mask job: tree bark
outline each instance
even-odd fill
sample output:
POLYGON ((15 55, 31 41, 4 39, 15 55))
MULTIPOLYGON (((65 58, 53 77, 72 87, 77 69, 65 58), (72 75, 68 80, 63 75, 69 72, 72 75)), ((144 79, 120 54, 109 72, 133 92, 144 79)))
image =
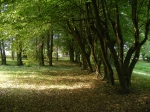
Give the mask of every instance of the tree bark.
MULTIPOLYGON (((113 30, 116 38, 117 46, 118 50, 113 47, 112 39, 108 38, 107 38, 108 43, 109 47, 110 50, 113 57, 114 63, 118 76, 121 88, 124 92, 128 92, 128 88, 131 84, 131 78, 132 72, 136 63, 137 63, 140 53, 140 49, 141 47, 146 41, 148 37, 149 28, 150 22, 149 16, 147 17, 147 21, 145 27, 145 37, 140 43, 140 35, 138 14, 139 14, 137 7, 138 9, 138 1, 136 0, 132 0, 131 3, 132 12, 131 13, 132 17, 132 21, 134 29, 134 40, 133 44, 129 49, 124 59, 124 44, 125 44, 123 40, 124 40, 123 37, 121 30, 122 28, 120 24, 120 16, 118 7, 118 3, 115 3, 115 13, 113 17, 115 17, 114 21, 111 17, 110 17, 107 5, 105 0, 101 0, 102 2, 103 8, 104 6, 104 4, 103 3, 105 3, 105 8, 106 6, 107 11, 103 11, 103 13, 105 18, 105 26, 106 24, 107 23, 106 20, 108 19, 112 25, 113 30), (133 59, 132 57, 133 55, 133 59)), ((107 32, 108 30, 106 26, 105 27, 105 32, 106 30, 107 37, 110 37, 109 36, 107 32)), ((148 10, 147 14, 149 15, 149 11, 150 1, 148 1, 149 3, 148 10)), ((103 28, 100 29, 103 30, 103 28)), ((104 8, 102 9, 105 10, 104 8)), ((93 1, 94 3, 94 0, 93 1)))
POLYGON ((44 66, 44 53, 43 55, 44 49, 44 38, 43 36, 41 40, 40 38, 40 43, 38 47, 39 47, 38 50, 38 58, 39 66, 44 66))
MULTIPOLYGON (((116 52, 114 48, 114 43, 112 39, 110 38, 108 26, 109 25, 108 22, 108 18, 106 14, 106 12, 107 12, 105 8, 106 8, 104 4, 106 2, 105 0, 101 0, 102 14, 103 12, 104 21, 103 21, 100 19, 98 7, 97 8, 96 1, 94 0, 92 0, 92 4, 93 6, 94 12, 96 19, 96 26, 95 28, 93 24, 91 28, 92 28, 92 29, 99 39, 101 48, 103 62, 105 65, 107 69, 108 76, 111 84, 113 85, 114 83, 113 71, 111 66, 107 58, 106 52, 105 49, 105 44, 109 46, 107 47, 111 50, 109 51, 114 54, 113 56, 115 57, 112 58, 116 58, 115 56, 116 56, 116 52)), ((125 89, 126 91, 127 89, 125 84, 124 82, 121 86, 121 88, 125 89)), ((117 60, 116 62, 118 63, 117 60)))
POLYGON ((13 61, 15 58, 15 54, 13 50, 11 53, 11 57, 13 61))
POLYGON ((81 61, 85 61, 86 66, 87 65, 89 72, 93 72, 93 70, 90 60, 90 55, 86 52, 85 47, 85 43, 81 40, 83 39, 76 27, 72 28, 74 27, 70 26, 72 25, 68 23, 68 26, 71 34, 77 43, 79 47, 81 55, 84 60, 81 61))
POLYGON ((47 52, 48 62, 49 66, 52 66, 52 60, 53 46, 53 31, 52 29, 51 34, 48 30, 47 41, 47 52))
POLYGON ((74 62, 74 49, 72 45, 70 45, 69 48, 69 52, 70 62, 74 62))
POLYGON ((22 53, 23 52, 19 51, 17 53, 17 66, 19 66, 23 65, 22 58, 22 53))
POLYGON ((75 50, 75 62, 80 66, 81 66, 81 62, 80 53, 78 50, 75 50))
POLYGON ((85 21, 85 26, 86 24, 85 28, 86 26, 85 30, 86 28, 86 36, 87 42, 89 46, 91 53, 95 68, 95 72, 97 76, 97 78, 102 76, 100 70, 101 63, 100 54, 99 50, 96 51, 97 38, 94 38, 93 34, 92 36, 92 32, 89 26, 91 26, 88 24, 92 22, 90 19, 90 13, 91 7, 90 6, 90 2, 86 2, 85 7, 86 12, 86 16, 88 21, 85 21))
POLYGON ((13 61, 15 57, 15 53, 13 47, 13 43, 14 39, 13 36, 10 40, 12 44, 11 45, 11 57, 13 61))
POLYGON ((59 47, 57 45, 56 50, 56 60, 58 61, 59 56, 58 51, 59 53, 59 47))
POLYGON ((23 65, 22 58, 22 46, 21 42, 18 42, 17 55, 17 66, 19 66, 23 65))
POLYGON ((1 58, 1 63, 2 65, 6 65, 6 60, 5 47, 3 38, 0 42, 0 46, 1 58))

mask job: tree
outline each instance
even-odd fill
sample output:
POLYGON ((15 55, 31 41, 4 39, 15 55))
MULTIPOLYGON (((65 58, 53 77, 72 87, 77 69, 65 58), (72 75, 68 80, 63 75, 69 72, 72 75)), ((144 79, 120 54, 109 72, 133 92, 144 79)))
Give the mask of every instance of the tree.
MULTIPOLYGON (((120 84, 122 91, 127 92, 129 87, 131 83, 131 77, 133 69, 139 57, 140 51, 141 46, 145 43, 148 37, 149 27, 150 23, 149 14, 149 7, 150 1, 149 1, 145 4, 144 5, 144 1, 140 2, 136 0, 133 0, 129 2, 124 0, 124 4, 127 6, 123 8, 129 7, 127 8, 131 10, 125 14, 124 13, 125 9, 121 10, 120 6, 121 2, 115 1, 110 2, 106 0, 102 0, 100 1, 100 5, 97 5, 96 1, 92 0, 93 10, 93 12, 95 16, 95 27, 92 23, 91 28, 95 34, 99 39, 101 47, 101 51, 103 60, 105 64, 108 68, 107 70, 112 72, 111 67, 109 63, 105 57, 104 44, 105 43, 107 44, 113 58, 115 67, 117 72, 120 84), (124 31, 123 26, 128 24, 121 22, 121 16, 124 16, 126 18, 130 20, 130 24, 132 24, 133 32, 133 43, 128 50, 126 55, 124 57, 124 47, 125 43, 124 38, 122 31, 124 31), (142 19, 139 17, 143 17, 143 14, 138 12, 143 10, 146 12, 145 21, 142 21, 142 25, 143 23, 145 27, 145 33, 144 38, 140 40, 140 26, 141 22, 138 20, 142 19), (125 16, 131 14, 131 18, 125 16), (147 9, 142 8, 140 7, 145 7, 146 4, 147 8, 147 9), (101 13, 101 16, 99 16, 99 13, 101 13), (125 15, 121 15, 122 12, 125 15), (112 6, 112 3, 114 7, 110 7, 112 6), (99 10, 99 6, 100 8, 102 10, 99 10), (113 35, 110 33, 113 32, 113 35), (110 37, 115 37, 115 40, 114 38, 110 37), (111 24, 111 27, 107 27, 110 26, 111 24), (113 13, 112 11, 113 8, 113 13)), ((109 75, 112 79, 113 82, 113 77, 110 73, 109 75)), ((129 35, 132 36, 132 34, 129 35)))
POLYGON ((41 37, 38 42, 39 43, 37 47, 38 51, 38 60, 39 66, 44 66, 44 37, 41 37))
MULTIPOLYGON (((82 68, 90 70, 88 71, 93 71, 93 68, 91 64, 90 57, 92 55, 95 67, 94 69, 96 70, 98 75, 100 74, 100 66, 102 62, 105 69, 105 75, 106 79, 110 84, 114 85, 114 79, 112 66, 108 56, 111 55, 113 61, 115 66, 119 81, 122 91, 127 92, 131 84, 131 78, 134 67, 138 60, 140 53, 141 48, 148 38, 150 21, 149 14, 150 0, 144 0, 140 1, 136 0, 128 0, 124 1, 114 0, 87 0, 85 1, 81 0, 79 1, 75 0, 71 1, 61 0, 53 1, 49 0, 43 1, 26 1, 22 1, 14 1, 15 5, 9 5, 8 10, 9 14, 1 16, 6 23, 9 21, 14 28, 18 34, 18 30, 20 35, 22 34, 21 39, 25 39, 32 40, 33 38, 39 40, 36 46, 40 45, 39 46, 39 50, 41 55, 39 55, 39 59, 43 59, 40 63, 44 63, 43 47, 45 39, 46 31, 52 28, 55 32, 56 31, 54 26, 59 26, 65 31, 65 34, 69 34, 76 43, 77 47, 78 48, 74 49, 73 45, 69 45, 70 51, 71 60, 73 60, 73 54, 74 50, 77 51, 76 56, 80 56, 77 54, 81 54, 82 64, 82 68), (23 29, 27 30, 25 34, 23 29), (24 35, 28 33, 27 37, 24 35), (51 23, 53 26, 50 27, 51 23), (143 34, 143 36, 140 35, 143 34)), ((50 39, 47 37, 47 48, 49 52, 48 44, 50 39)), ((57 27, 56 29, 59 31, 60 27, 57 27)), ((60 34, 59 32, 54 35, 60 34)), ((11 32, 15 34, 15 31, 11 32)))
POLYGON ((47 54, 49 66, 52 66, 52 60, 53 46, 53 30, 49 31, 51 30, 48 30, 47 35, 47 54))

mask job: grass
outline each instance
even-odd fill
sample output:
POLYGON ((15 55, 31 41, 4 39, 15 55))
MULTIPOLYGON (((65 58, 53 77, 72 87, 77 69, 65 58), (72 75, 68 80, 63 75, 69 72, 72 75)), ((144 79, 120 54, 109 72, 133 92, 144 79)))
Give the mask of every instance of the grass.
POLYGON ((149 62, 139 61, 138 61, 134 69, 132 77, 133 81, 132 80, 133 84, 133 87, 140 88, 141 90, 145 90, 150 91, 150 82, 149 84, 150 80, 150 71, 149 67, 150 63, 149 62))
POLYGON ((134 69, 137 71, 150 73, 150 71, 149 67, 150 63, 149 62, 139 61, 138 61, 134 69))
POLYGON ((109 86, 106 82, 96 78, 95 74, 87 74, 87 71, 84 71, 79 67, 75 64, 71 64, 70 62, 66 60, 53 61, 54 66, 50 67, 46 66, 45 67, 31 66, 20 66, 22 67, 15 66, 14 62, 10 61, 8 66, 0 66, 0 111, 3 112, 126 112, 144 112, 149 111, 150 107, 150 98, 149 91, 150 85, 149 83, 150 77, 145 75, 135 74, 134 72, 132 79, 132 84, 131 93, 124 95, 118 94, 116 87, 109 86))

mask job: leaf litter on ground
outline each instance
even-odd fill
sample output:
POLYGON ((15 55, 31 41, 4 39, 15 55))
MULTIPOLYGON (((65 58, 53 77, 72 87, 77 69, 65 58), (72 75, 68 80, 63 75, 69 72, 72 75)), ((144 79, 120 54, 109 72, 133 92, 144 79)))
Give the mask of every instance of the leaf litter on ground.
POLYGON ((81 68, 74 64, 74 65, 66 61, 62 61, 61 63, 56 61, 55 66, 51 67, 38 68, 38 70, 33 67, 27 67, 18 71, 13 70, 13 76, 9 70, 9 75, 7 71, 10 67, 6 65, 5 70, 2 74, 0 70, 0 78, 1 76, 0 85, 0 111, 3 112, 146 112, 150 111, 150 92, 145 90, 145 91, 135 87, 135 88, 131 89, 131 92, 127 94, 120 94, 118 91, 118 86, 111 86, 106 82, 96 78, 95 74, 88 74, 87 71, 81 70, 81 68), (24 71, 27 70, 27 72, 24 71))

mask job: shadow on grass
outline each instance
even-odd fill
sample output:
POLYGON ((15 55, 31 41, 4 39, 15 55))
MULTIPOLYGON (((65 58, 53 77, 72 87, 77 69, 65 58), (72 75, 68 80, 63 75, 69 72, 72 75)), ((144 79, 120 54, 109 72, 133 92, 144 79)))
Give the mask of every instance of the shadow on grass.
POLYGON ((4 65, 0 66, 0 73, 15 75, 18 74, 18 75, 27 74, 25 75, 32 73, 40 74, 43 75, 41 74, 55 75, 53 74, 57 75, 57 74, 53 72, 57 72, 59 75, 60 73, 58 72, 66 71, 76 71, 76 68, 80 68, 75 64, 69 63, 69 61, 66 61, 61 60, 57 61, 54 61, 53 66, 50 66, 46 65, 42 67, 36 66, 17 66, 12 64, 10 65, 2 66, 4 65), (52 74, 49 73, 51 72, 52 74))
POLYGON ((70 89, 61 89, 63 90, 57 89, 36 90, 16 89, 12 89, 6 88, 8 89, 1 89, 0 100, 0 108, 1 112, 52 112, 113 112, 111 111, 120 112, 125 112, 123 111, 132 112, 146 112, 146 110, 150 105, 150 104, 141 104, 144 102, 139 101, 141 96, 139 95, 118 96, 113 94, 107 94, 104 89, 105 88, 101 88, 100 90, 93 88, 88 89, 90 88, 70 89))
POLYGON ((150 95, 147 93, 143 94, 142 91, 126 95, 119 95, 114 92, 115 88, 110 86, 106 83, 98 79, 92 74, 87 74, 86 71, 82 71, 80 68, 75 65, 71 65, 69 62, 63 61, 59 64, 56 60, 53 67, 17 67, 14 69, 7 67, 3 71, 3 68, 0 68, 2 71, 0 71, 0 111, 3 112, 113 112, 111 111, 118 112, 125 112, 123 111, 132 112, 145 112, 150 106, 150 95))

